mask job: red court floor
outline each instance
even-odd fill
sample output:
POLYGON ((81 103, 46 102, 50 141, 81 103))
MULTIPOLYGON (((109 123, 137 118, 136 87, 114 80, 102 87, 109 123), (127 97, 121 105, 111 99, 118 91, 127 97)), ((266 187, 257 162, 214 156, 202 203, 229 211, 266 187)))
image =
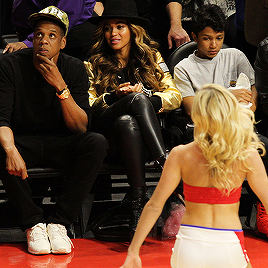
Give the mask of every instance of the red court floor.
MULTIPOLYGON (((10 267, 29 268, 80 268, 88 268, 86 267, 95 268, 105 267, 114 268, 118 268, 122 265, 125 258, 128 244, 120 242, 105 242, 92 239, 72 239, 73 243, 75 247, 72 253, 68 255, 55 255, 35 256, 27 253, 26 243, 4 243, 0 244, 0 267, 6 268, 10 267)), ((174 240, 162 240, 159 238, 147 238, 145 245, 142 246, 141 253, 143 263, 143 267, 149 268, 152 267, 166 268, 170 267, 169 262, 174 240)), ((256 268, 263 268, 268 267, 268 242, 260 238, 256 237, 252 231, 245 231, 245 245, 253 267, 256 268)))

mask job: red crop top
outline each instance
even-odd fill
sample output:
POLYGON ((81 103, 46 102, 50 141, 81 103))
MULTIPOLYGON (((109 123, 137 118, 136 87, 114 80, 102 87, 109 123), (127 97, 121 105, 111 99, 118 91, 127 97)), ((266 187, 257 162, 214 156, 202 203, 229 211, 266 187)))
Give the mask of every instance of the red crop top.
POLYGON ((194 186, 187 184, 184 181, 183 186, 184 197, 186 201, 198 203, 215 204, 230 204, 239 202, 241 196, 241 192, 242 186, 231 191, 230 195, 229 196, 222 192, 221 190, 214 187, 202 187, 194 186))

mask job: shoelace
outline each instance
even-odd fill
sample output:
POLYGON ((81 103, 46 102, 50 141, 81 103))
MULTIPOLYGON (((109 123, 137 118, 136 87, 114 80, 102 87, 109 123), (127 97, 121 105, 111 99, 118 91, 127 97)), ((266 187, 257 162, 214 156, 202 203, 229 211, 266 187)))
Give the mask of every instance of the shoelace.
POLYGON ((30 234, 30 238, 36 240, 45 239, 43 238, 47 239, 48 237, 45 229, 44 229, 40 226, 38 225, 33 228, 31 233, 30 234))
POLYGON ((67 232, 64 226, 60 225, 61 224, 56 224, 56 226, 53 226, 52 224, 52 228, 50 227, 52 237, 53 237, 54 240, 56 238, 54 237, 60 236, 60 238, 62 238, 70 243, 73 248, 74 248, 74 246, 70 238, 68 237, 67 232))

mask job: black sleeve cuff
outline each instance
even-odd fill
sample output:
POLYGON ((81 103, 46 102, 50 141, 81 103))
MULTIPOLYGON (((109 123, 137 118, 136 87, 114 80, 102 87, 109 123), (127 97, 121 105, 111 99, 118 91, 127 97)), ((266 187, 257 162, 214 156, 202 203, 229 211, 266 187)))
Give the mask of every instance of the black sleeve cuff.
POLYGON ((181 4, 182 6, 182 0, 166 0, 166 6, 171 2, 177 2, 181 4))
POLYGON ((116 94, 114 90, 113 92, 109 93, 104 96, 105 101, 109 106, 118 100, 119 100, 118 96, 116 94))
POLYGON ((151 97, 150 96, 150 100, 153 106, 156 113, 160 112, 159 111, 162 107, 162 102, 161 97, 154 95, 151 97))

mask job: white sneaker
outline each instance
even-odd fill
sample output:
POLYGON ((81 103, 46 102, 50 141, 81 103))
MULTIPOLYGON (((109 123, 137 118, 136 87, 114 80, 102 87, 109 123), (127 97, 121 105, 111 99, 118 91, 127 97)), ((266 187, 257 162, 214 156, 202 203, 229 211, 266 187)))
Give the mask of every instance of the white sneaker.
POLYGON ((71 252, 72 250, 73 244, 71 240, 67 235, 67 232, 66 227, 60 224, 48 224, 47 228, 47 232, 50 242, 51 248, 51 252, 55 254, 67 254, 71 252))
POLYGON ((51 252, 50 243, 48 239, 48 237, 46 229, 46 224, 44 223, 39 223, 29 229, 27 229, 27 235, 28 251, 32 254, 38 254, 36 255, 43 254, 48 254, 51 252))

